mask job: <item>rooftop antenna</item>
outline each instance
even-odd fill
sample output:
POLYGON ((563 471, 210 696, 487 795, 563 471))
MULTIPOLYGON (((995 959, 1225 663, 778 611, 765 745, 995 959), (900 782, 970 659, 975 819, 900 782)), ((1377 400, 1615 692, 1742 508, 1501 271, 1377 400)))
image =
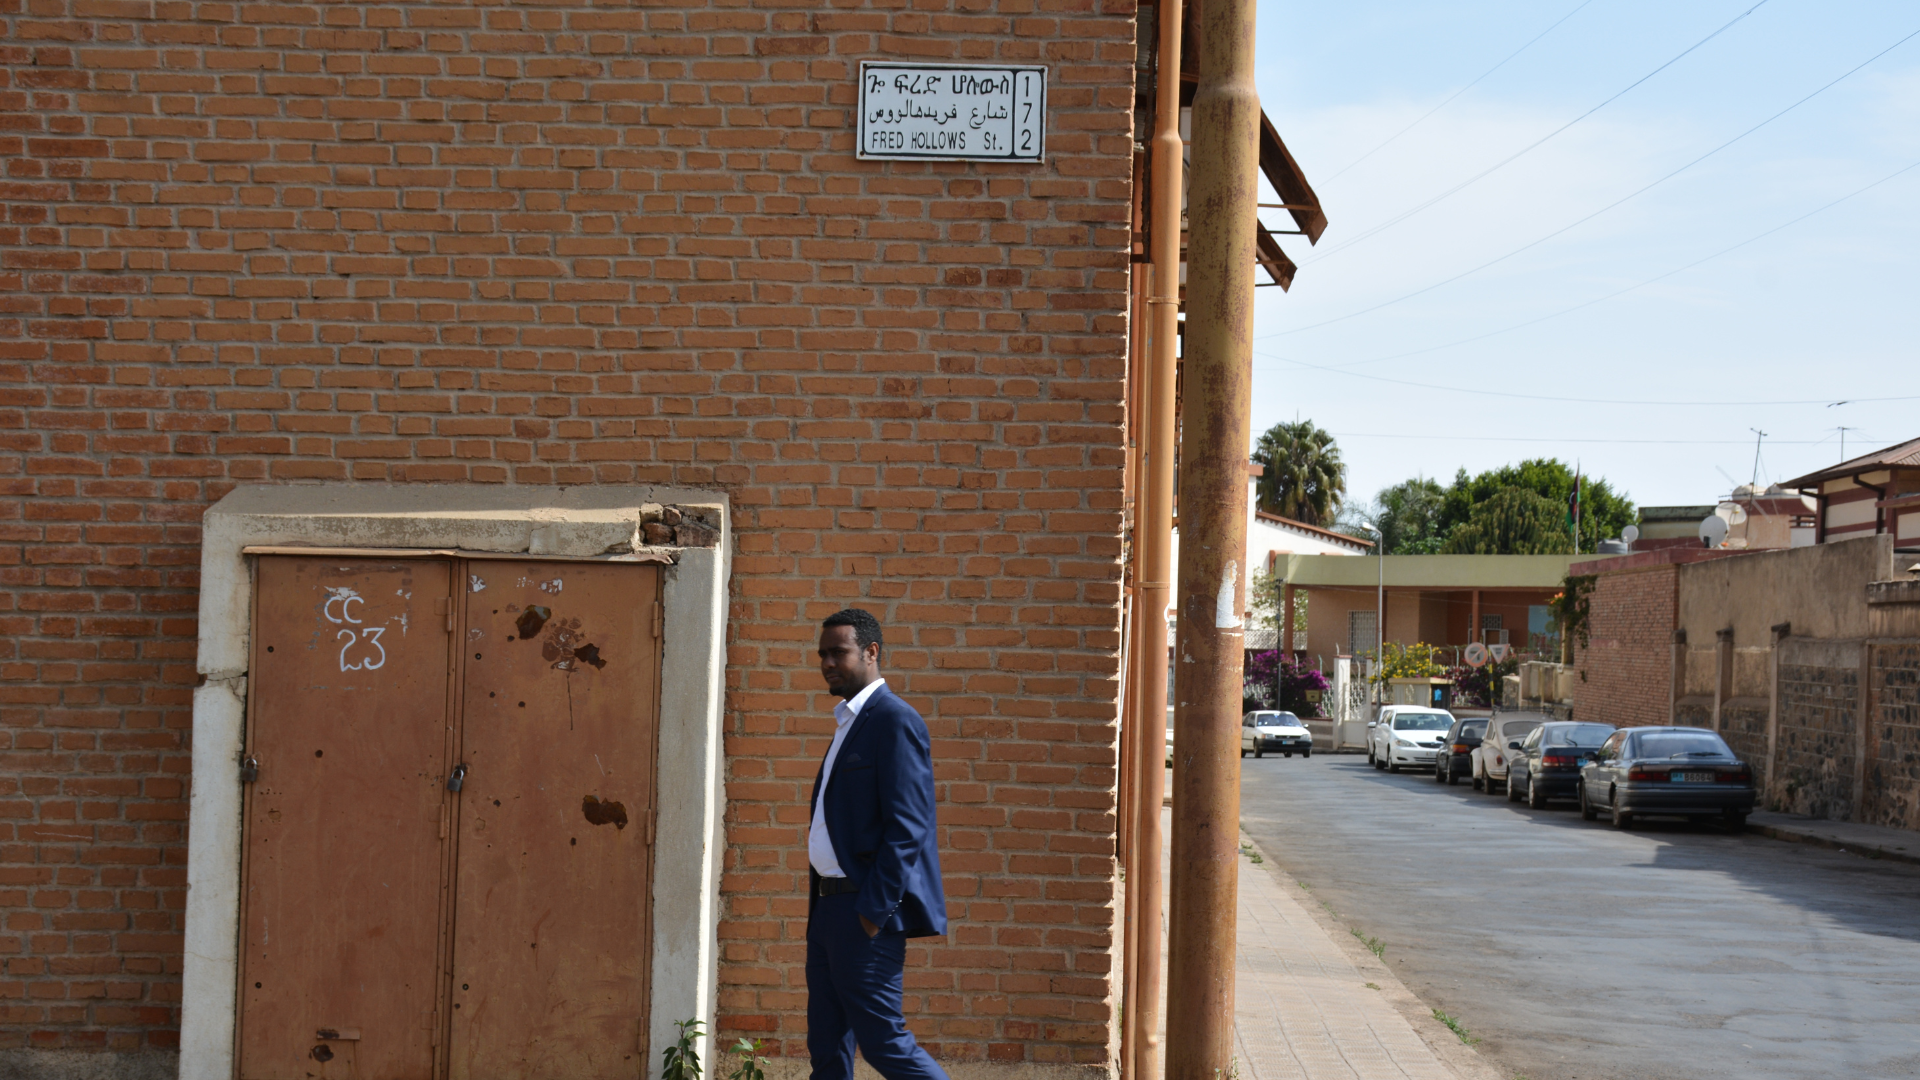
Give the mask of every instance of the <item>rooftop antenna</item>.
POLYGON ((1739 483, 1723 468, 1717 465, 1714 467, 1728 482, 1730 486, 1729 500, 1732 498, 1732 489, 1737 488, 1739 483))
POLYGON ((1756 428, 1749 428, 1756 433, 1756 448, 1752 478, 1749 485, 1750 499, 1757 491, 1757 483, 1758 471, 1761 449, 1761 443, 1768 433, 1756 428))
POLYGON ((1839 432, 1840 442, 1840 446, 1843 462, 1848 460, 1845 453, 1845 446, 1846 432, 1859 429, 1845 426, 1840 426, 1835 429, 1839 432))

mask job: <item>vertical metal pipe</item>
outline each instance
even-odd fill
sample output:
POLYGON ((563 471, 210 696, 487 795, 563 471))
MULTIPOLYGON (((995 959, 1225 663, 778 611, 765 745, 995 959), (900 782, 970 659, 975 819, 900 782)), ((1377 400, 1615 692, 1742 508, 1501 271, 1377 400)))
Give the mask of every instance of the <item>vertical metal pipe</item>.
POLYGON ((1206 0, 1200 11, 1200 72, 1192 109, 1194 167, 1189 206, 1190 231, 1180 484, 1181 547, 1177 597, 1176 710, 1166 1070, 1167 1080, 1212 1080, 1228 1074, 1232 1056, 1235 936, 1237 907, 1240 711, 1243 684, 1244 628, 1234 600, 1245 566, 1258 159, 1259 101, 1253 83, 1255 0, 1206 0))
POLYGON ((1133 983, 1126 1003, 1130 1040, 1130 1080, 1161 1080, 1162 1048, 1159 1034, 1163 962, 1160 945, 1162 916, 1161 813, 1164 792, 1165 726, 1167 691, 1167 609, 1170 591, 1173 481, 1174 392, 1180 287, 1183 145, 1179 130, 1182 0, 1163 0, 1155 18, 1159 37, 1155 79, 1155 122, 1150 154, 1152 293, 1148 300, 1151 361, 1146 374, 1142 432, 1144 496, 1139 505, 1137 537, 1141 552, 1136 583, 1137 673, 1134 803, 1135 817, 1130 847, 1133 861, 1127 888, 1134 945, 1133 983))
MULTIPOLYGON (((1144 377, 1147 363, 1147 298, 1150 294, 1150 264, 1138 261, 1133 265, 1127 413, 1128 460, 1126 489, 1128 496, 1126 527, 1130 537, 1127 593, 1122 626, 1124 648, 1121 675, 1122 698, 1118 777, 1117 856, 1128 890, 1134 888, 1137 800, 1136 763, 1140 712, 1137 686, 1141 656, 1139 633, 1140 605, 1135 583, 1140 579, 1139 488, 1142 482, 1141 433, 1144 377)), ((1137 981, 1137 908, 1131 895, 1123 892, 1120 929, 1122 951, 1120 1009, 1125 1010, 1137 981)), ((1133 1030, 1123 1010, 1119 1018, 1119 1075, 1122 1080, 1131 1080, 1133 1030)), ((1137 154, 1134 173, 1136 211, 1133 229, 1144 236, 1144 215, 1137 204, 1145 187, 1142 155, 1137 154)))

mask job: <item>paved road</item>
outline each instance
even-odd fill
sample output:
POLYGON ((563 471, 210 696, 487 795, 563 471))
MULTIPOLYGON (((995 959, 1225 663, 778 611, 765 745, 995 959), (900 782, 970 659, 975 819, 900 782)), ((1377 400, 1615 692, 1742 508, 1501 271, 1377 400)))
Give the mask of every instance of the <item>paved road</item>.
POLYGON ((1502 1071, 1534 1080, 1693 1080, 1697 1078, 1920 1077, 1920 868, 1676 822, 1647 821, 1628 833, 1582 820, 1570 803, 1538 812, 1418 773, 1391 775, 1371 769, 1360 755, 1321 755, 1306 759, 1244 759, 1243 825, 1269 855, 1349 924, 1384 941, 1390 967, 1424 1003, 1455 1015, 1502 1071))

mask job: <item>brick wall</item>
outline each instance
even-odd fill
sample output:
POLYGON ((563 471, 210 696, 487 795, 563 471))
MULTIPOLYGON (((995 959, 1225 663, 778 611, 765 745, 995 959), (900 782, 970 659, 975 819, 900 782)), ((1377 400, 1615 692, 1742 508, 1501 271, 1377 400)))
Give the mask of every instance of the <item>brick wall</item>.
POLYGON ((914 1027, 948 1060, 1105 1063, 1109 1046, 1115 694, 1133 36, 1132 5, 1096 0, 839 4, 207 4, 112 0, 17 1, 0 9, 0 304, 0 965, 0 1048, 166 1049, 176 1028, 198 515, 236 483, 310 480, 514 484, 670 483, 728 489, 738 518, 728 661, 728 823, 721 1029, 803 1049, 804 799, 832 725, 808 651, 818 617, 851 602, 875 608, 890 626, 892 681, 928 718, 935 744, 954 934, 912 951, 908 1008, 914 1027), (1044 62, 1051 68, 1049 160, 1045 166, 867 163, 852 158, 852 76, 861 57, 1044 62))
POLYGON ((1670 723, 1670 695, 1672 679, 1672 635, 1675 624, 1676 567, 1670 565, 1597 575, 1590 598, 1588 643, 1584 648, 1575 643, 1574 715, 1580 719, 1608 723, 1621 727, 1670 723))

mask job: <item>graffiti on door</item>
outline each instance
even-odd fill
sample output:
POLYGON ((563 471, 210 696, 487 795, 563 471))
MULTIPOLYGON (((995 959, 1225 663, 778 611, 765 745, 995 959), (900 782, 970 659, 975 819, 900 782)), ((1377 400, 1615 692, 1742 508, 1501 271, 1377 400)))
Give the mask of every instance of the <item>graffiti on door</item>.
MULTIPOLYGON (((342 672, 379 670, 386 662, 386 651, 380 640, 387 627, 365 625, 364 614, 365 601, 351 585, 326 587, 328 598, 320 609, 323 617, 340 628, 334 638, 340 644, 339 667, 342 672)), ((404 613, 400 618, 404 629, 404 613)))

